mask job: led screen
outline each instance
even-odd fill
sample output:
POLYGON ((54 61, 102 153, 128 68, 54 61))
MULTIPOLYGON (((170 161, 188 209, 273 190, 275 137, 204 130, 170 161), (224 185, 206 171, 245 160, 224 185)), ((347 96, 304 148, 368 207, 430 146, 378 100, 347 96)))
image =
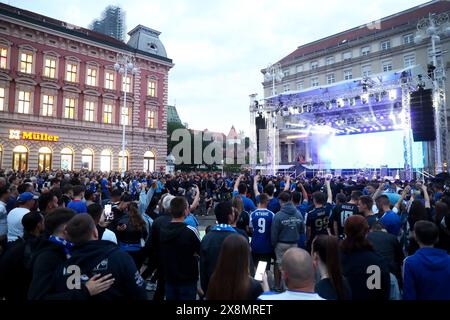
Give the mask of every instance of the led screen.
MULTIPOLYGON (((330 135, 315 137, 316 145, 318 145, 318 151, 319 161, 328 168, 335 169, 379 168, 386 165, 390 168, 403 168, 404 164, 403 131, 388 131, 386 132, 380 132, 363 134, 343 135, 338 136, 330 135)), ((423 168, 423 151, 421 142, 413 142, 413 166, 416 168, 423 168)))

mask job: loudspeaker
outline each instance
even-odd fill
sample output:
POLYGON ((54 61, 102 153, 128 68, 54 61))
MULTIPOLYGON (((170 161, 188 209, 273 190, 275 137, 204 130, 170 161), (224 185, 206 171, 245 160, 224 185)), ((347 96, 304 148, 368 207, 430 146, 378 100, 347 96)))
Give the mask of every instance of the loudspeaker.
POLYGON ((264 137, 260 137, 260 131, 258 130, 265 130, 266 128, 266 121, 262 115, 261 114, 255 118, 256 136, 257 142, 256 140, 257 146, 257 151, 259 155, 260 147, 260 140, 261 138, 264 139, 264 137))
POLYGON ((432 89, 420 89, 410 94, 410 107, 411 127, 414 141, 433 141, 436 139, 436 135, 434 121, 435 119, 434 114, 432 93, 432 89))

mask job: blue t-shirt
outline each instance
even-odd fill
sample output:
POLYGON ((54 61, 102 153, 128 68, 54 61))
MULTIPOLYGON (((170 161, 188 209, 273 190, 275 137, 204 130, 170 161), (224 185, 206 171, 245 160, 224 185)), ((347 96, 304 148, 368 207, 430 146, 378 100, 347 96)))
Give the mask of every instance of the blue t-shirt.
POLYGON ((108 180, 106 178, 102 178, 104 179, 101 179, 101 189, 103 193, 107 192, 108 190, 107 185, 108 187, 108 180))
POLYGON ((274 216, 274 213, 269 210, 265 209, 258 209, 251 213, 250 218, 250 225, 253 230, 253 233, 251 243, 252 252, 262 254, 272 253, 273 249, 271 243, 271 227, 274 216))
POLYGON ((199 223, 195 216, 191 213, 185 218, 184 223, 186 223, 188 225, 193 227, 196 228, 199 226, 199 223))
POLYGON ((78 213, 87 213, 87 208, 86 203, 80 200, 71 200, 68 204, 68 206, 67 207, 73 210, 78 213))
MULTIPOLYGON (((271 199, 270 199, 268 204, 266 208, 274 213, 278 213, 276 212, 280 211, 280 204, 278 198, 273 198, 271 199)), ((260 201, 260 195, 256 196, 256 202, 259 203, 260 201)))
POLYGON ((401 220, 398 214, 394 213, 392 210, 388 210, 390 211, 385 212, 381 219, 380 218, 380 222, 385 228, 388 232, 396 236, 398 236, 401 229, 401 220))
MULTIPOLYGON (((256 208, 256 207, 252 200, 248 198, 244 195, 240 195, 241 198, 243 202, 244 206, 244 210, 248 212, 252 212, 257 209, 256 208)), ((233 191, 233 197, 235 197, 239 195, 239 194, 237 191, 233 191)))
POLYGON ((317 208, 313 208, 312 210, 307 213, 307 217, 306 226, 311 228, 311 234, 309 240, 313 240, 317 235, 323 234, 327 235, 328 233, 327 229, 328 227, 331 214, 333 208, 331 204, 327 203, 324 207, 317 208))

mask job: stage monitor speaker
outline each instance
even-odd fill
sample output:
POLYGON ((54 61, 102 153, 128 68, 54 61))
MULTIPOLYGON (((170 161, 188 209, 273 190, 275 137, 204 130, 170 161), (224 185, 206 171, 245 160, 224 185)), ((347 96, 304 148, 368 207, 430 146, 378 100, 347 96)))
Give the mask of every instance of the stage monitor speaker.
POLYGON ((435 119, 433 105, 432 89, 422 89, 411 93, 410 99, 410 107, 411 127, 414 141, 434 141, 436 138, 435 126, 434 122, 435 119))

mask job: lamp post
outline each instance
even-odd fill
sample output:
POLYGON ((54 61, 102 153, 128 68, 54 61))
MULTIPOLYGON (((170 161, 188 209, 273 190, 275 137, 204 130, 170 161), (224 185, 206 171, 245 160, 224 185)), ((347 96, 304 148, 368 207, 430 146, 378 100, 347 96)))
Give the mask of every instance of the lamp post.
MULTIPOLYGON (((117 60, 114 66, 115 71, 122 75, 122 86, 121 91, 123 88, 124 94, 124 103, 121 111, 122 133, 122 168, 121 173, 122 179, 125 175, 125 147, 126 143, 125 138, 125 133, 126 127, 125 116, 123 112, 127 107, 126 103, 127 95, 127 82, 128 73, 134 75, 139 71, 135 66, 135 59, 133 55, 118 53, 117 60)), ((131 86, 131 80, 130 83, 131 86)))
POLYGON ((224 161, 222 158, 221 163, 222 177, 223 179, 224 173, 224 161))
POLYGON ((420 20, 417 25, 417 32, 414 38, 414 42, 418 44, 424 40, 430 38, 431 40, 431 49, 432 63, 434 67, 433 74, 433 87, 436 105, 435 106, 435 128, 436 132, 435 155, 436 171, 438 172, 446 169, 448 154, 448 150, 447 138, 448 134, 446 108, 445 101, 445 69, 442 65, 438 65, 436 47, 436 43, 440 42, 440 37, 444 35, 450 35, 450 28, 449 17, 447 13, 438 14, 430 13, 429 16, 420 20))
MULTIPOLYGON (((284 76, 281 67, 280 63, 274 63, 276 64, 271 64, 266 68, 266 72, 263 78, 267 81, 272 81, 272 97, 276 95, 275 88, 275 81, 281 81, 284 76)), ((272 121, 269 121, 272 134, 272 136, 268 139, 270 144, 272 144, 271 148, 267 149, 271 151, 271 166, 272 166, 271 170, 273 175, 275 175, 276 148, 276 138, 277 134, 276 123, 276 114, 272 111, 272 121)))

